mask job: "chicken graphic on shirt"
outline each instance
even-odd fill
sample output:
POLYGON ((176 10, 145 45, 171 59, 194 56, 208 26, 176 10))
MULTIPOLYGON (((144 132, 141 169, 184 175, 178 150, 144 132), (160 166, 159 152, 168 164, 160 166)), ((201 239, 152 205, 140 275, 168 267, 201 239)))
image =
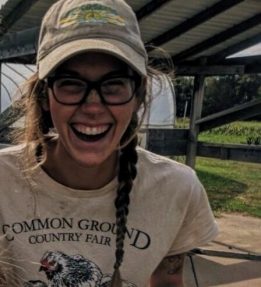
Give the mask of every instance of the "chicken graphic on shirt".
MULTIPOLYGON (((38 287, 38 286, 45 287, 109 287, 111 280, 111 275, 103 274, 101 270, 98 265, 80 255, 75 255, 69 256, 62 252, 56 251, 47 251, 43 256, 40 262, 41 266, 39 271, 43 271, 45 273, 48 280, 48 284, 38 280, 34 281, 33 280, 28 282, 23 286, 38 287)), ((123 281, 123 287, 137 287, 133 284, 125 281, 123 281)))
POLYGON ((79 287, 77 286, 88 287, 92 287, 99 286, 102 278, 102 273, 100 269, 96 264, 91 261, 86 259, 80 255, 69 256, 61 252, 46 252, 42 258, 40 262, 41 264, 40 271, 44 271, 50 283, 49 286, 53 287, 72 286, 79 287))
POLYGON ((24 283, 23 287, 47 287, 49 286, 45 283, 39 280, 31 280, 28 282, 24 283))

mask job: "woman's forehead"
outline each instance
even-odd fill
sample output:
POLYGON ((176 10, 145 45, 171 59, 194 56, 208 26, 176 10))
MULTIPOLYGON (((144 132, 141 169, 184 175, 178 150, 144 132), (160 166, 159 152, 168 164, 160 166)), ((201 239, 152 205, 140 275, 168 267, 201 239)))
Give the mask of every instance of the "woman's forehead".
POLYGON ((78 75, 89 80, 94 81, 112 72, 127 73, 133 73, 132 69, 124 62, 113 56, 108 54, 103 53, 91 52, 79 54, 71 58, 65 62, 56 69, 54 73, 73 73, 78 75))
POLYGON ((73 68, 73 69, 78 68, 91 67, 93 68, 98 67, 106 69, 120 69, 120 70, 124 69, 129 69, 128 65, 126 63, 114 56, 109 54, 96 52, 86 52, 88 53, 84 53, 76 55, 66 61, 57 68, 59 69, 64 68, 68 69, 73 68))

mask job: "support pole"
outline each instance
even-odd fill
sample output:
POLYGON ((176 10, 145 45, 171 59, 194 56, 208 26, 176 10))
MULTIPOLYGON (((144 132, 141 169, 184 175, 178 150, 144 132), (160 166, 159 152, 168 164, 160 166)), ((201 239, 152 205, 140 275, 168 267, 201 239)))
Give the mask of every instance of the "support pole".
POLYGON ((197 142, 199 131, 199 126, 195 122, 201 118, 204 94, 204 91, 205 75, 197 75, 194 79, 194 87, 192 103, 190 121, 190 127, 188 139, 187 150, 186 160, 186 164, 193 168, 195 168, 196 158, 197 146, 197 142))
POLYGON ((2 62, 0 62, 0 115, 2 111, 2 62))

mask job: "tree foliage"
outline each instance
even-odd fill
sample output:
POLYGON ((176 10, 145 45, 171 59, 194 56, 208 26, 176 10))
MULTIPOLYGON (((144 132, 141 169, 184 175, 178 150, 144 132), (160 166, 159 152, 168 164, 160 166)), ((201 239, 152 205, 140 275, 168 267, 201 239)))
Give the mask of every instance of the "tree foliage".
MULTIPOLYGON (((210 77, 206 78, 205 87, 205 94, 204 98, 202 116, 206 116, 232 107, 236 105, 242 104, 257 98, 261 98, 261 74, 247 74, 243 75, 231 75, 216 77, 210 77)), ((184 115, 185 104, 187 100, 190 108, 193 91, 193 77, 180 77, 176 79, 177 108, 177 117, 183 117, 184 115)), ((186 116, 190 116, 190 109, 188 109, 186 116)))
POLYGON ((190 115, 191 101, 193 93, 193 77, 178 77, 177 79, 176 77, 175 87, 176 95, 177 113, 177 117, 189 116, 190 115), (188 106, 187 112, 185 111, 185 107, 187 101, 187 108, 188 106))

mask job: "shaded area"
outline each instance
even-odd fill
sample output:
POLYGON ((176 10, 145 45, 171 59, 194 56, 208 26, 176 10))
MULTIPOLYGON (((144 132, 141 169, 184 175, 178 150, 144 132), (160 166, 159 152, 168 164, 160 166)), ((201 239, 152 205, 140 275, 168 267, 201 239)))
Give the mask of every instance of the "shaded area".
POLYGON ((208 172, 200 170, 198 170, 197 173, 201 181, 206 188, 207 186, 207 191, 211 204, 212 208, 216 210, 221 209, 230 202, 236 197, 247 190, 247 185, 239 181, 238 181, 208 172))
MULTIPOLYGON (((218 258, 198 256, 194 256, 193 259, 194 264, 199 286, 205 287, 216 286, 228 286, 227 284, 232 284, 230 286, 249 286, 253 287, 257 286, 261 286, 261 262, 253 261, 246 261, 231 259, 218 258), (251 284, 250 282, 245 282, 253 279, 257 279, 255 284, 251 284)), ((186 262, 185 275, 187 282, 187 286, 193 287, 196 286, 190 262, 187 260, 186 262)))
POLYGON ((212 207, 215 212, 239 212, 244 214, 248 214, 252 216, 261 217, 261 211, 260 207, 261 199, 260 187, 261 181, 259 181, 260 175, 260 165, 245 163, 240 163, 232 161, 227 161, 197 158, 197 173, 200 179, 207 191, 210 201, 212 207))

